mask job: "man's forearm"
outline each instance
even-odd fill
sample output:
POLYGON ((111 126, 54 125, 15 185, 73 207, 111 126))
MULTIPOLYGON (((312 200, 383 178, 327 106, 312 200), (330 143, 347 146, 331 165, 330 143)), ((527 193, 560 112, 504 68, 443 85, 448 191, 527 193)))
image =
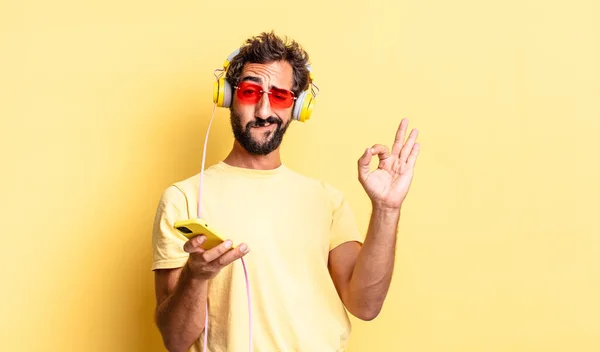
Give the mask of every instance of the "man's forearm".
POLYGON ((355 311, 365 320, 371 320, 378 315, 382 307, 390 285, 394 264, 396 236, 400 215, 400 209, 382 209, 374 206, 371 216, 367 235, 355 265, 349 287, 348 298, 355 311))
POLYGON ((177 284, 173 292, 158 308, 156 312, 156 319, 158 327, 163 337, 164 343, 168 350, 172 352, 187 351, 189 348, 199 337, 204 328, 206 309, 208 281, 191 278, 187 264, 182 270, 177 284))

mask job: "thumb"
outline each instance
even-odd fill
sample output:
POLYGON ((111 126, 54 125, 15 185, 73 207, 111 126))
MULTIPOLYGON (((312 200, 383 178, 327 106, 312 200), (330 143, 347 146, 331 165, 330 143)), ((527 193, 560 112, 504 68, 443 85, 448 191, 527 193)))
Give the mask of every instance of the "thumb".
POLYGON ((363 181, 370 170, 370 163, 373 156, 371 148, 367 148, 361 157, 359 158, 358 163, 358 169, 359 179, 363 181))

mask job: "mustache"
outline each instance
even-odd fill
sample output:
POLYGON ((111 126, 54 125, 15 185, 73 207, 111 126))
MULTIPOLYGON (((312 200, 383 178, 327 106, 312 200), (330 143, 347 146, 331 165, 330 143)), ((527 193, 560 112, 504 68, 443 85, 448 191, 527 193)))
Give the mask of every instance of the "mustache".
POLYGON ((258 118, 254 121, 252 121, 247 124, 247 128, 258 127, 262 127, 266 125, 267 123, 272 124, 277 123, 280 127, 283 122, 280 118, 275 117, 271 116, 266 119, 262 119, 258 118))

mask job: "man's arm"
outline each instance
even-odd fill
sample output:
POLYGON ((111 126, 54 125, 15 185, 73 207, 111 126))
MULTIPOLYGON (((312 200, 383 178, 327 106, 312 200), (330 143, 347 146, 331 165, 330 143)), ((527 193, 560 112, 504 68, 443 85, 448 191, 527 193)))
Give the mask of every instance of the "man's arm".
POLYGON ((170 352, 186 351, 199 337, 204 328, 205 321, 208 281, 200 279, 195 279, 189 274, 189 270, 186 265, 184 268, 155 270, 155 285, 157 304, 155 318, 165 346, 170 352))
POLYGON ((157 303, 155 320, 162 336, 165 347, 171 352, 187 351, 199 337, 204 329, 208 291, 208 282, 218 274, 222 268, 242 257, 249 252, 249 248, 243 243, 235 249, 231 249, 232 243, 228 240, 209 250, 204 250, 200 247, 206 240, 206 236, 197 236, 184 243, 184 249, 190 256, 184 267, 179 269, 159 270, 155 271, 155 286, 157 303))
POLYGON ((379 314, 389 288, 394 265, 394 258, 397 230, 402 206, 411 185, 415 164, 421 146, 416 142, 418 131, 413 129, 405 143, 408 120, 403 118, 397 131, 391 153, 386 146, 377 144, 367 149, 358 161, 358 172, 359 180, 371 201, 373 210, 362 250, 356 242, 342 244, 331 251, 328 265, 337 290, 348 310, 357 317, 366 320, 372 320, 379 314), (374 155, 378 155, 379 163, 377 169, 370 171, 370 163, 374 155))
POLYGON ((395 256, 396 234, 400 212, 374 208, 366 237, 362 248, 358 242, 346 242, 333 249, 330 253, 329 262, 329 268, 332 279, 344 304, 351 314, 362 320, 373 320, 381 310, 391 282, 395 256))

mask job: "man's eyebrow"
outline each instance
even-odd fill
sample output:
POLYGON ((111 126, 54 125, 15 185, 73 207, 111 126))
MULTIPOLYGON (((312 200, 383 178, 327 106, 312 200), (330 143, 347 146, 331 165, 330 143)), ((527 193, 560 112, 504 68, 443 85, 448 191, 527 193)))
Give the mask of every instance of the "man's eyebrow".
MULTIPOLYGON (((262 79, 261 77, 251 76, 247 76, 243 78, 242 77, 241 82, 247 81, 251 81, 260 84, 258 85, 262 85, 262 79)), ((278 89, 284 89, 286 88, 281 88, 277 86, 273 85, 272 85, 268 88, 271 89, 273 88, 278 89)))
POLYGON ((251 76, 247 76, 241 79, 243 80, 240 81, 250 81, 255 82, 259 84, 262 84, 262 79, 259 77, 251 76))

